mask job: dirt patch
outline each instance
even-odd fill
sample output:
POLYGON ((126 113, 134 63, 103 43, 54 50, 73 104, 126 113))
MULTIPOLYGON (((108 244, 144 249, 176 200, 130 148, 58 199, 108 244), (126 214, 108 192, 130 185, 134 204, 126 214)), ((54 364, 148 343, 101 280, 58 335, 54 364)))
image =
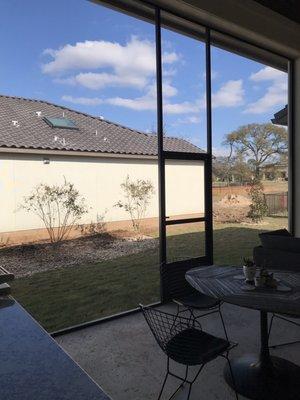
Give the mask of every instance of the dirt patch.
POLYGON ((249 210, 249 206, 251 202, 249 198, 240 195, 234 194, 224 196, 220 201, 214 203, 213 210, 213 217, 216 222, 229 223, 239 223, 247 221, 247 215, 249 210))
POLYGON ((225 207, 230 207, 235 206, 244 207, 249 206, 251 202, 250 199, 244 196, 235 194, 231 194, 224 196, 221 200, 216 203, 217 205, 225 207))
POLYGON ((18 277, 29 276, 35 273, 65 267, 70 267, 81 264, 99 262, 137 253, 145 250, 157 247, 158 243, 157 239, 151 237, 143 236, 140 239, 133 235, 125 237, 121 237, 123 233, 119 232, 115 235, 104 234, 78 238, 62 242, 58 244, 47 243, 33 244, 12 247, 0 250, 0 264, 18 277))

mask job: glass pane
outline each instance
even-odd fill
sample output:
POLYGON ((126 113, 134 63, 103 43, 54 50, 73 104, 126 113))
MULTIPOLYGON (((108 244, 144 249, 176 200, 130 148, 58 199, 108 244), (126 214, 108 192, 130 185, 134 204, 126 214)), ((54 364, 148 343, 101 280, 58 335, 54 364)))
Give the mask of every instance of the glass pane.
MULTIPOLYGON (((171 30, 167 28, 162 28, 162 61, 163 83, 162 87, 163 95, 164 142, 164 150, 191 153, 206 152, 207 147, 206 130, 206 114, 205 43, 195 39, 188 31, 171 30)), ((168 13, 163 13, 162 18, 167 17, 168 13)), ((191 30, 194 24, 190 24, 191 30)), ((181 19, 177 18, 177 22, 181 19)))
POLYGON ((205 210, 205 188, 204 161, 178 160, 166 160, 165 173, 166 212, 166 216, 169 220, 176 219, 199 217, 203 217, 205 210))
POLYGON ((190 223, 174 225, 167 226, 167 263, 170 263, 178 261, 187 260, 193 258, 201 257, 205 256, 205 228, 203 222, 197 222, 195 223, 190 223))
POLYGON ((158 253, 158 188, 157 139, 153 132, 156 121, 156 90, 155 25, 83 0, 79 1, 39 2, 30 0, 12 2, 0 1, 0 41, 1 53, 6 62, 0 65, 0 92, 7 96, 0 96, 0 147, 23 148, 22 152, 0 153, 0 182, 2 206, 0 210, 0 260, 2 265, 15 274, 16 278, 12 284, 13 296, 50 332, 138 307, 139 303, 147 304, 160 300, 160 283, 158 253), (141 193, 142 201, 134 195, 141 193), (42 200, 36 209, 37 200, 42 200))
POLYGON ((287 74, 277 69, 216 47, 212 47, 212 68, 216 73, 216 77, 212 80, 213 130, 213 198, 214 220, 214 259, 216 263, 241 264, 244 257, 252 257, 254 247, 260 244, 259 233, 288 227, 287 209, 288 187, 288 146, 286 121, 287 109, 287 74))

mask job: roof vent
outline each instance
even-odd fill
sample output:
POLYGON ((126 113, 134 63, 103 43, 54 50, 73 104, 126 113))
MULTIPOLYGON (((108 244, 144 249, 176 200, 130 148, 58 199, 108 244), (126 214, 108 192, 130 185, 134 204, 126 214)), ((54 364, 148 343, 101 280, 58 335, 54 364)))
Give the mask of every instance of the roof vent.
POLYGON ((65 146, 66 146, 66 141, 64 137, 62 138, 59 137, 55 135, 53 140, 55 141, 53 142, 58 142, 60 145, 65 146))
POLYGON ((12 120, 12 125, 18 127, 20 126, 19 122, 16 120, 12 120))
POLYGON ((41 111, 36 111, 36 115, 37 117, 41 117, 42 113, 41 111))

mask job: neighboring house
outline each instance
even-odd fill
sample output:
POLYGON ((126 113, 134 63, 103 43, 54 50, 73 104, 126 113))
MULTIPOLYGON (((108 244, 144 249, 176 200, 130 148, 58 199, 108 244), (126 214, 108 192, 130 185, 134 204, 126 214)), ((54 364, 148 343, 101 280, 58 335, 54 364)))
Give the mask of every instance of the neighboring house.
MULTIPOLYGON (((280 161, 282 162, 266 164, 262 169, 263 175, 263 179, 272 180, 288 180, 288 161, 280 161)), ((288 106, 286 105, 285 107, 274 114, 274 118, 271 120, 273 124, 284 126, 288 126, 288 106)))
POLYGON ((288 124, 288 106, 286 105, 285 107, 274 114, 274 118, 272 120, 271 118, 272 123, 278 125, 287 126, 288 124))
POLYGON ((286 162, 278 162, 276 163, 270 163, 263 166, 262 169, 263 180, 287 180, 288 178, 288 163, 286 162))
MULTIPOLYGON (((155 134, 147 134, 105 120, 100 117, 96 117, 43 101, 7 96, 0 96, 0 189, 1 193, 0 232, 9 232, 42 228, 40 221, 32 215, 18 209, 24 198, 38 183, 58 184, 63 183, 64 177, 73 184, 86 199, 90 212, 83 218, 82 223, 94 221, 107 210, 106 221, 120 221, 129 219, 125 211, 114 206, 122 197, 121 184, 128 174, 133 181, 137 178, 151 180, 155 187, 155 193, 147 212, 147 217, 158 217, 158 191, 157 138, 155 134)), ((169 161, 166 165, 167 215, 196 214, 204 212, 204 170, 202 162, 188 161, 169 161)), ((201 152, 201 149, 182 139, 165 137, 164 141, 165 151, 201 152)))

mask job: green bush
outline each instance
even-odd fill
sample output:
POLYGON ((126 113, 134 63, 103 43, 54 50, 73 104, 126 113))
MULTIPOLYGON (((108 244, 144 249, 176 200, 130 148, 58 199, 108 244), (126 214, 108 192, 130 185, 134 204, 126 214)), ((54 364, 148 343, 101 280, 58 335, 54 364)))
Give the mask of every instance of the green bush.
POLYGON ((267 206, 263 190, 263 186, 261 182, 256 180, 254 180, 251 184, 250 188, 248 192, 251 199, 250 210, 249 208, 248 217, 254 222, 258 222, 262 221, 265 216, 267 215, 268 211, 268 206, 267 206))

